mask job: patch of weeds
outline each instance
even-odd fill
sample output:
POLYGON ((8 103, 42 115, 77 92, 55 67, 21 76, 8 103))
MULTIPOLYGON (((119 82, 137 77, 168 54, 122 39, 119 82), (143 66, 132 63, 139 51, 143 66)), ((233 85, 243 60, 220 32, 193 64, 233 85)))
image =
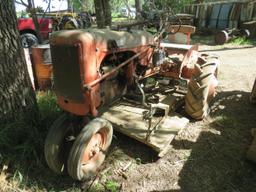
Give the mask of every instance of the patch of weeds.
POLYGON ((256 40, 244 38, 245 37, 238 37, 233 39, 227 44, 238 45, 255 45, 256 44, 256 40))
POLYGON ((118 183, 114 181, 110 181, 112 180, 108 181, 107 181, 105 185, 106 189, 112 192, 116 192, 119 191, 119 187, 120 187, 118 183))
POLYGON ((104 192, 105 191, 105 187, 101 184, 100 183, 96 183, 90 188, 89 192, 104 192))
POLYGON ((155 35, 157 33, 157 29, 153 27, 148 27, 150 28, 146 28, 146 31, 153 35, 155 35))
POLYGON ((213 45, 214 43, 214 37, 212 36, 193 35, 191 38, 191 44, 195 44, 208 45, 213 45))
POLYGON ((237 118, 233 117, 221 116, 217 116, 214 122, 214 123, 220 126, 221 127, 237 127, 237 125, 239 122, 238 123, 237 118))
POLYGON ((17 179, 19 183, 23 183, 24 179, 23 181, 23 176, 21 172, 20 171, 16 170, 13 176, 14 181, 16 179, 17 179))
POLYGON ((112 19, 114 18, 118 18, 123 16, 118 12, 112 12, 111 15, 112 19))
POLYGON ((38 92, 37 95, 37 101, 40 114, 40 124, 48 122, 52 123, 61 113, 63 111, 58 107, 55 94, 53 92, 49 91, 45 92, 38 92))
POLYGON ((36 182, 35 180, 31 178, 31 175, 35 174, 38 172, 45 175, 47 171, 45 171, 43 151, 44 140, 47 133, 47 129, 52 123, 62 112, 56 103, 55 95, 51 92, 37 92, 37 98, 39 111, 40 115, 39 122, 33 123, 18 121, 0 125, 0 167, 2 167, 7 163, 8 168, 6 171, 6 175, 8 175, 8 181, 12 186, 15 182, 15 186, 20 189, 24 189, 28 188, 31 190, 39 191, 40 188, 42 188, 41 184, 36 182))

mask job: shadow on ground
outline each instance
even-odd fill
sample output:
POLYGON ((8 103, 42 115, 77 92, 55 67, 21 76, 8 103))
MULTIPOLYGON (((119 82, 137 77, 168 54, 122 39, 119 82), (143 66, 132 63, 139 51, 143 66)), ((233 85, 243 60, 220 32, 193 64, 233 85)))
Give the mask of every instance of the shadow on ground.
POLYGON ((175 141, 173 144, 176 149, 191 149, 191 153, 179 174, 179 181, 180 191, 193 192, 193 191, 197 192, 206 191, 210 192, 219 191, 255 191, 256 187, 256 169, 255 165, 245 159, 246 151, 252 139, 250 133, 251 128, 255 128, 256 124, 256 107, 249 103, 249 93, 238 91, 233 91, 229 92, 223 92, 219 94, 215 101, 212 112, 213 121, 209 122, 209 126, 202 127, 202 130, 196 142, 195 143, 186 141, 175 141))
MULTIPOLYGON (((212 109, 211 118, 203 122, 199 122, 200 130, 200 134, 195 142, 183 139, 176 139, 171 143, 176 152, 180 150, 191 150, 190 154, 186 159, 180 171, 176 175, 169 174, 172 170, 172 163, 181 160, 171 151, 168 157, 158 160, 157 155, 152 149, 124 135, 115 132, 112 144, 107 159, 103 166, 103 171, 111 166, 110 173, 115 168, 113 164, 122 162, 126 163, 139 160, 139 164, 136 168, 142 171, 141 178, 145 179, 143 172, 146 169, 152 169, 152 171, 158 177, 160 184, 163 179, 168 186, 153 187, 149 190, 145 189, 141 191, 158 191, 165 191, 176 192, 180 191, 189 192, 241 191, 250 192, 256 190, 256 166, 245 159, 246 152, 252 140, 250 133, 251 128, 255 128, 256 124, 256 107, 249 103, 249 93, 240 91, 232 91, 219 93, 215 99, 212 109), (172 177, 177 177, 178 185, 179 189, 170 187, 176 183, 176 179, 172 177), (164 171, 160 169, 165 162, 164 171), (161 177, 165 175, 170 177, 161 177)), ((68 176, 60 176, 53 173, 47 166, 43 158, 43 153, 40 160, 30 160, 31 163, 19 163, 27 166, 20 170, 27 170, 21 174, 26 176, 25 188, 31 191, 80 191, 81 187, 81 183, 75 182, 68 176)), ((189 129, 193 129, 195 122, 190 125, 189 129)), ((135 179, 134 183, 130 183, 132 185, 139 182, 135 179)), ((133 170, 130 175, 134 177, 133 170)), ((41 148, 39 151, 44 152, 41 148)), ((131 179, 126 181, 131 182, 131 179)))

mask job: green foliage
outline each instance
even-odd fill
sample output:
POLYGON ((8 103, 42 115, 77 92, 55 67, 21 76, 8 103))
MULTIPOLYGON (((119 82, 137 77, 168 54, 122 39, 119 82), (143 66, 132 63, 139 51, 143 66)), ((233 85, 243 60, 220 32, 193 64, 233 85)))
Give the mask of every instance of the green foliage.
MULTIPOLYGON (((167 8, 171 9, 176 13, 178 13, 182 11, 183 7, 193 2, 192 0, 178 0, 180 1, 174 0, 155 0, 155 4, 156 8, 162 10, 160 9, 167 8)), ((147 0, 145 0, 145 3, 147 3, 147 0)))
POLYGON ((14 122, 0 125, 0 165, 1 167, 7 164, 8 168, 8 172, 12 172, 10 179, 14 180, 19 183, 20 187, 26 180, 26 176, 28 172, 32 169, 36 170, 42 165, 44 157, 43 156, 43 149, 44 141, 47 131, 49 127, 55 119, 59 116, 61 112, 60 108, 56 105, 56 98, 52 92, 37 92, 37 98, 40 115, 40 119, 36 124, 32 123, 22 122, 14 122))
POLYGON ((169 4, 168 4, 174 11, 176 13, 182 12, 182 10, 184 7, 185 6, 193 2, 192 0, 179 0, 178 2, 175 0, 167 0, 169 4))
POLYGON ((72 0, 73 6, 74 6, 74 10, 77 12, 79 12, 83 11, 83 6, 86 10, 87 11, 88 11, 92 13, 95 12, 94 4, 94 0, 72 0))
POLYGON ((135 1, 133 0, 112 0, 110 1, 111 5, 111 10, 114 11, 118 12, 119 11, 121 7, 126 7, 125 1, 126 2, 127 2, 129 6, 134 7, 135 5, 135 1))
MULTIPOLYGON (((86 10, 92 13, 96 12, 95 11, 94 2, 94 0, 72 0, 72 1, 75 11, 79 12, 83 10, 82 9, 83 6, 86 7, 86 10)), ((128 5, 132 6, 133 7, 135 6, 135 2, 134 0, 112 0, 110 1, 111 7, 112 12, 114 12, 118 13, 121 7, 126 7, 126 6, 125 2, 127 1, 128 5)))
POLYGON ((232 39, 229 43, 229 44, 238 45, 255 45, 256 44, 256 40, 253 40, 247 39, 243 37, 237 37, 239 38, 232 39))
MULTIPOLYGON (((53 92, 49 91, 47 92, 38 92, 37 94, 37 98, 38 106, 40 113, 40 120, 41 120, 40 124, 42 125, 46 123, 47 121, 51 122, 55 120, 60 114, 61 113, 61 109, 58 106, 56 102, 56 98, 53 92)), ((47 125, 48 127, 48 122, 47 125)))
POLYGON ((113 21, 113 18, 117 18, 121 17, 121 14, 118 12, 112 12, 111 15, 113 21))
POLYGON ((14 122, 6 124, 2 124, 0 127, 0 145, 3 151, 5 151, 7 156, 9 155, 14 156, 18 156, 13 159, 20 159, 31 158, 31 156, 37 159, 37 153, 41 153, 41 151, 37 151, 38 147, 42 147, 45 134, 46 134, 47 130, 46 128, 49 127, 52 122, 60 115, 61 111, 57 105, 55 96, 50 92, 45 93, 39 92, 37 95, 38 105, 40 114, 40 118, 39 122, 35 125, 36 124, 29 124, 26 122, 14 122))
POLYGON ((112 192, 116 192, 120 190, 118 190, 119 188, 119 184, 117 182, 113 181, 107 181, 106 184, 106 189, 112 192))

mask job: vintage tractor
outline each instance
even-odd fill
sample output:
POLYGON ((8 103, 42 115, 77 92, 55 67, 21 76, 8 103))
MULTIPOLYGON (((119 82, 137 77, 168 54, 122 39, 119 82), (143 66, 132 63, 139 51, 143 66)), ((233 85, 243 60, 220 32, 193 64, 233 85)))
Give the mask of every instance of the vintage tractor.
POLYGON ((217 73, 219 62, 218 57, 206 55, 199 55, 197 46, 185 45, 177 45, 161 41, 168 27, 154 36, 147 32, 138 30, 116 31, 109 29, 94 29, 61 31, 53 33, 50 39, 51 52, 53 65, 54 84, 58 105, 66 112, 54 122, 49 131, 45 143, 45 156, 48 166, 55 172, 60 174, 67 172, 73 178, 77 180, 85 180, 96 174, 104 159, 111 142, 113 133, 112 126, 117 130, 153 148, 161 157, 169 150, 170 142, 179 131, 189 120, 175 113, 175 109, 180 108, 185 105, 184 111, 193 118, 199 120, 207 116, 209 112, 209 103, 216 93, 217 79, 217 73))

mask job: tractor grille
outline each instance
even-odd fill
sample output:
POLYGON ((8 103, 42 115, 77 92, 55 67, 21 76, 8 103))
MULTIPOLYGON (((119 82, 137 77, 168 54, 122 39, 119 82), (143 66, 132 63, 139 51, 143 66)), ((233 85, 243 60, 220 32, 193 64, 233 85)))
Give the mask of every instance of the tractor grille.
POLYGON ((63 97, 69 101, 80 102, 84 101, 83 100, 82 89, 82 83, 80 75, 79 58, 79 51, 77 46, 73 46, 53 45, 55 46, 51 46, 51 51, 53 67, 54 85, 55 92, 59 95, 63 96, 63 97))

